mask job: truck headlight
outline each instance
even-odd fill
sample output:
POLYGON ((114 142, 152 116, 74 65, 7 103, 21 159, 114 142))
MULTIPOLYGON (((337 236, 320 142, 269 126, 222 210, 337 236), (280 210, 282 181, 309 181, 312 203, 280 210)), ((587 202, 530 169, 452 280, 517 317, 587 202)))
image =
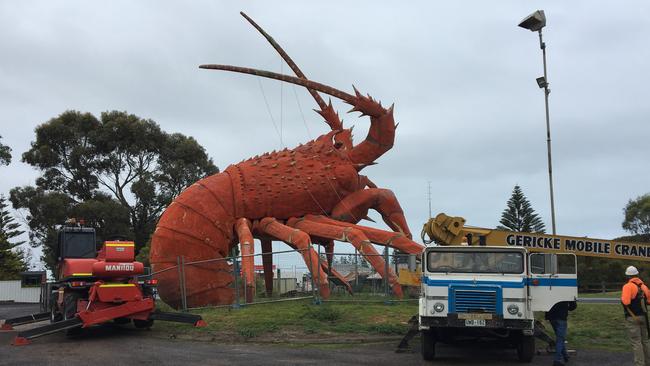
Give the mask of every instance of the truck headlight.
POLYGON ((438 302, 434 304, 433 308, 435 311, 436 312, 443 312, 445 307, 443 303, 439 302, 438 302))
POLYGON ((515 304, 511 304, 507 306, 507 311, 512 315, 516 315, 519 311, 519 306, 515 304))

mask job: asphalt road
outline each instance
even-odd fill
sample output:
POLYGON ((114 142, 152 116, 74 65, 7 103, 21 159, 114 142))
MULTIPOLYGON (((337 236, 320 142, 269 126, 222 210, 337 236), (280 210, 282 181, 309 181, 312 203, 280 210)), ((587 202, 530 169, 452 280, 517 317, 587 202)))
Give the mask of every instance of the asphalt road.
POLYGON ((10 303, 0 303, 0 319, 5 319, 15 317, 17 317, 40 312, 40 304, 10 303))
MULTIPOLYGON (((78 337, 69 337, 63 334, 55 334, 35 339, 31 345, 17 347, 9 345, 17 331, 0 332, 0 365, 58 365, 85 366, 89 364, 98 365, 184 365, 314 365, 319 364, 342 365, 431 365, 521 365, 516 359, 516 352, 487 346, 455 347, 441 345, 437 346, 437 360, 434 364, 422 361, 419 352, 419 342, 417 338, 412 341, 413 351, 404 353, 394 353, 396 344, 371 344, 347 346, 293 347, 282 345, 263 345, 251 343, 229 344, 169 339, 165 334, 154 331, 138 330, 130 326, 121 327, 111 325, 87 329, 78 337)), ((568 365, 626 365, 632 363, 631 353, 624 354, 599 351, 579 352, 568 365)), ((551 365, 552 359, 551 355, 544 354, 536 357, 531 365, 551 365)), ((2 305, 0 309, 0 320, 7 315, 24 315, 2 305)), ((21 326, 19 330, 29 326, 21 326)))

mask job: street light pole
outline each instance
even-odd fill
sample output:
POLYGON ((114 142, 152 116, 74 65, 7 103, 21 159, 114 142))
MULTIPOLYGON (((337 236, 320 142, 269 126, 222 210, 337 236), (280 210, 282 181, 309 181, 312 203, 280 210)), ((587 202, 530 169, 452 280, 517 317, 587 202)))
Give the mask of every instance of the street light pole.
POLYGON ((548 170, 549 180, 551 209, 552 229, 553 236, 556 234, 555 207, 554 206, 554 195, 552 173, 552 165, 551 140, 549 110, 549 96, 550 92, 547 74, 546 46, 543 40, 541 28, 538 32, 539 36, 540 45, 543 55, 544 83, 545 107, 545 111, 547 135, 548 170))
POLYGON ((544 40, 543 42, 542 29, 546 24, 546 18, 543 10, 538 10, 520 21, 519 26, 523 28, 538 32, 540 45, 540 49, 542 50, 543 60, 544 76, 536 79, 536 80, 539 87, 544 89, 545 101, 545 111, 547 135, 547 145, 548 165, 549 185, 550 193, 551 211, 552 231, 554 236, 556 233, 555 208, 554 203, 554 195, 552 173, 551 135, 550 130, 549 105, 548 99, 550 92, 547 74, 546 47, 544 40))

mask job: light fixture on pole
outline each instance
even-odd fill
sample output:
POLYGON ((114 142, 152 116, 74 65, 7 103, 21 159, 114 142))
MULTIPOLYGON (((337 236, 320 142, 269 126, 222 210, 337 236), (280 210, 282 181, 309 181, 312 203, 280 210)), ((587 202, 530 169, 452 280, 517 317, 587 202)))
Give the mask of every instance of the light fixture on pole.
POLYGON ((550 193, 551 209, 552 229, 554 236, 556 233, 555 212, 553 187, 551 149, 551 145, 548 96, 549 96, 550 92, 547 74, 546 51, 546 46, 542 36, 542 30, 546 25, 546 18, 543 10, 537 10, 522 20, 519 24, 519 26, 534 32, 538 32, 539 36, 540 48, 543 54, 543 63, 544 75, 536 79, 538 86, 544 89, 547 135, 548 168, 550 193))

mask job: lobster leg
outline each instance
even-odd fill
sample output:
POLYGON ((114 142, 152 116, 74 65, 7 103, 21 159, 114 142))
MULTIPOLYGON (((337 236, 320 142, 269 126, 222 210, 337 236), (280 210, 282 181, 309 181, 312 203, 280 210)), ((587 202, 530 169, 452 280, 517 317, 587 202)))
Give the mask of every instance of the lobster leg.
POLYGON ((245 218, 239 218, 234 225, 240 242, 242 258, 242 272, 245 278, 245 298, 247 303, 253 302, 255 290, 254 253, 254 240, 251 231, 251 224, 249 220, 245 218))
POLYGON ((261 241, 263 268, 264 272, 264 276, 266 295, 270 297, 273 292, 273 277, 274 279, 273 266, 272 241, 270 239, 263 238, 261 241))
MULTIPOLYGON (((327 261, 327 265, 329 270, 332 270, 333 257, 334 247, 334 242, 333 240, 329 240, 324 243, 327 261)), ((328 275, 330 274, 332 273, 328 273, 328 275)))
POLYGON ((331 248, 326 244, 326 248, 327 262, 321 260, 321 266, 323 270, 328 274, 328 279, 334 283, 343 286, 349 294, 353 295, 353 290, 351 285, 343 275, 333 268, 332 261, 333 263, 333 241, 329 241, 331 244, 331 248))
POLYGON ((294 227, 310 235, 341 241, 350 242, 364 257, 379 274, 383 278, 387 278, 390 285, 395 295, 400 298, 402 297, 402 289, 398 282, 398 278, 392 269, 388 267, 388 273, 386 273, 386 263, 380 254, 376 250, 366 235, 359 229, 352 227, 344 227, 311 221, 307 218, 303 219, 294 219, 288 220, 287 225, 294 227))
POLYGON ((308 215, 304 218, 309 221, 347 228, 353 228, 361 231, 373 243, 381 245, 389 246, 403 252, 410 254, 421 254, 424 249, 424 246, 409 239, 403 233, 397 232, 392 232, 335 220, 319 215, 308 215))
POLYGON ((397 199, 391 190, 382 188, 369 188, 357 191, 345 197, 332 211, 331 217, 336 220, 347 222, 355 224, 362 218, 366 217, 369 209, 373 209, 380 213, 384 222, 394 231, 402 233, 409 238, 413 238, 407 223, 402 209, 397 199))
POLYGON ((303 258, 313 277, 318 283, 320 293, 323 298, 329 298, 330 292, 327 276, 320 266, 318 265, 319 261, 318 255, 311 245, 311 240, 308 234, 300 230, 290 227, 279 222, 273 218, 267 217, 259 221, 258 229, 261 233, 272 236, 287 243, 292 247, 300 251, 303 258))

